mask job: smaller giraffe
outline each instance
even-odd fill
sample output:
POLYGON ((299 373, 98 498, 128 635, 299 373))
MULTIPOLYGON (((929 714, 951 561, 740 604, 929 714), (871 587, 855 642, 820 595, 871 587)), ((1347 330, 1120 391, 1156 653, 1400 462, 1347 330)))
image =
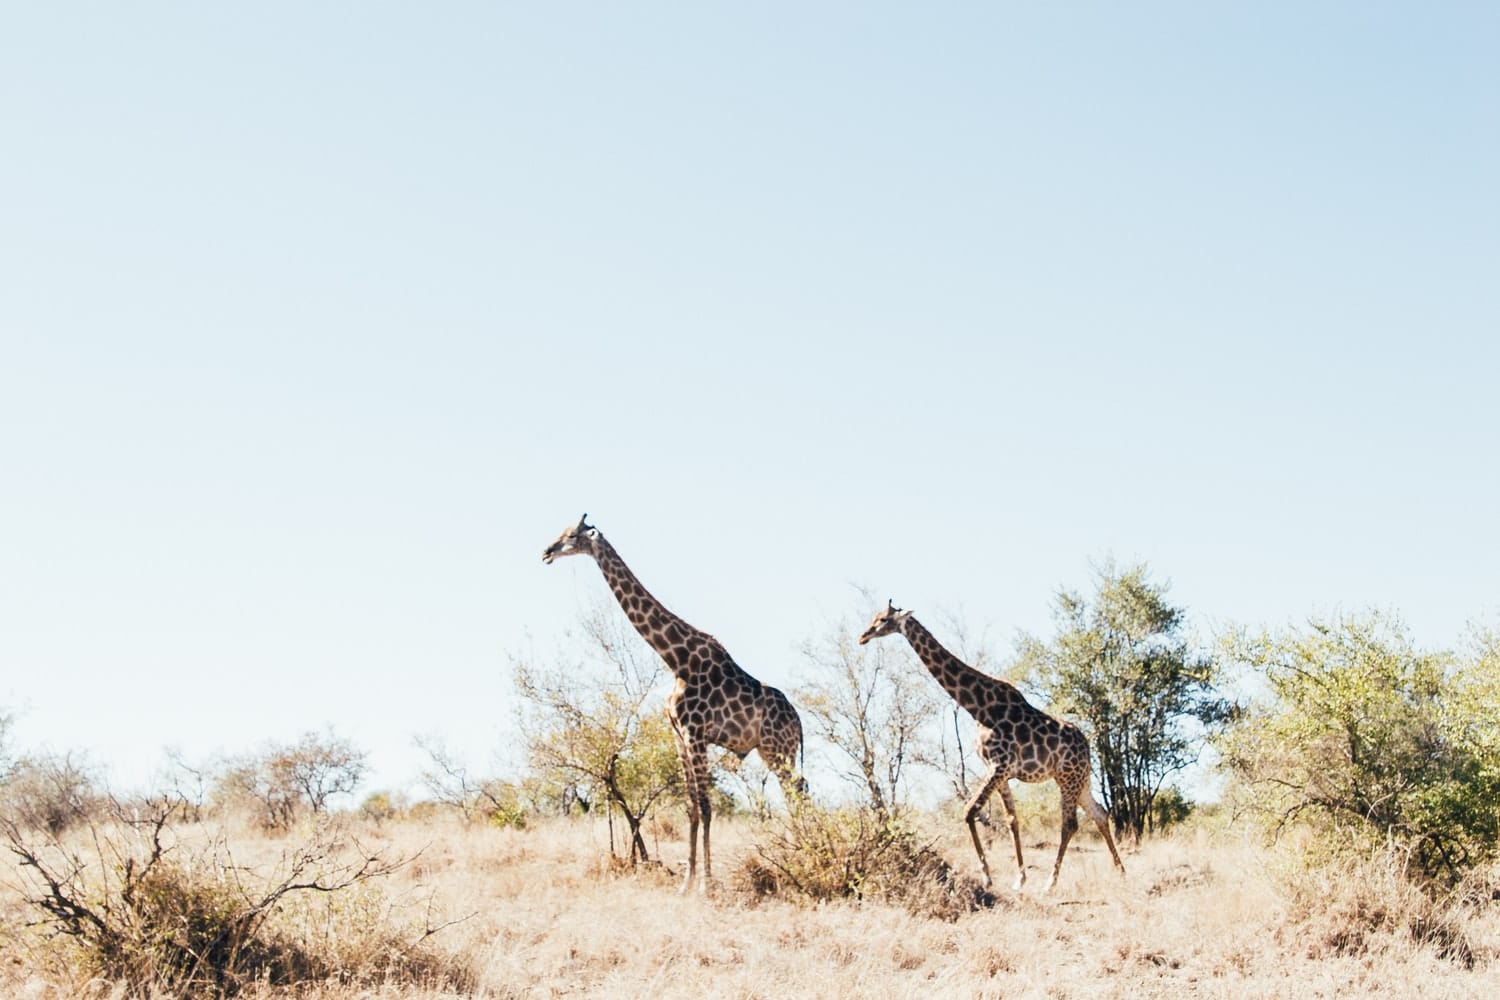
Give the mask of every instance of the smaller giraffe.
POLYGON ((689 860, 682 891, 686 892, 697 876, 697 842, 701 822, 703 854, 701 889, 706 892, 711 878, 709 744, 724 747, 742 758, 755 749, 779 780, 789 806, 795 806, 808 790, 804 779, 796 771, 803 736, 799 714, 780 690, 761 682, 740 667, 716 638, 686 623, 648 592, 600 530, 586 523, 586 514, 543 552, 543 561, 549 564, 562 556, 587 555, 593 558, 633 627, 657 653, 677 680, 665 707, 677 738, 683 768, 689 820, 689 860))
POLYGON ((1117 869, 1125 872, 1109 828, 1107 812, 1092 798, 1090 752, 1087 740, 1075 724, 1056 719, 1028 703, 1016 686, 968 666, 941 645, 910 611, 902 611, 889 602, 887 608, 879 612, 857 641, 862 645, 875 638, 898 632, 904 635, 934 678, 978 723, 977 741, 981 758, 991 767, 991 772, 966 805, 965 817, 987 886, 993 882, 975 821, 989 796, 998 789, 1007 812, 1019 874, 1014 886, 1019 891, 1026 879, 1016 808, 1009 784, 1013 777, 1029 783, 1055 779, 1061 796, 1061 833, 1057 858, 1045 891, 1050 892, 1056 884, 1067 846, 1078 826, 1077 809, 1085 809, 1104 838, 1117 869))

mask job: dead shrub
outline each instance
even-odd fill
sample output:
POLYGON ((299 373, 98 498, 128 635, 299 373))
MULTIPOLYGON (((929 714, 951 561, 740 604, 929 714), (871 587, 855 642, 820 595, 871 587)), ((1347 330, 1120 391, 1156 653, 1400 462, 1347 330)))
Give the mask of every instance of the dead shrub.
POLYGON ((20 827, 55 835, 85 822, 98 811, 101 799, 92 767, 77 755, 70 753, 62 755, 45 754, 23 757, 12 766, 0 784, 0 809, 7 820, 20 827))
POLYGON ((1431 949, 1439 956, 1471 969, 1476 959, 1465 928, 1474 907, 1474 893, 1433 894, 1408 871, 1405 853, 1393 847, 1372 853, 1363 859, 1342 858, 1336 863, 1310 862, 1305 855, 1284 875, 1284 889, 1291 903, 1290 922, 1296 934, 1305 940, 1307 957, 1315 959, 1331 955, 1365 955, 1405 939, 1431 949))
POLYGON ((739 889, 750 895, 793 894, 815 901, 838 899, 876 900, 904 906, 914 913, 951 921, 966 913, 994 905, 995 898, 975 880, 954 871, 902 815, 884 816, 869 808, 828 809, 806 802, 783 819, 766 827, 753 855, 742 865, 735 880, 739 889))
POLYGON ((83 971, 138 995, 165 993, 185 998, 232 995, 250 983, 398 981, 463 988, 474 976, 430 951, 424 943, 437 927, 405 940, 381 918, 356 927, 337 907, 353 891, 402 867, 404 859, 388 860, 343 840, 333 827, 323 827, 311 841, 286 852, 274 870, 261 872, 236 864, 222 840, 192 847, 180 841, 170 822, 182 807, 176 800, 156 800, 127 813, 114 802, 110 823, 96 822, 75 843, 30 835, 8 820, 2 826, 7 848, 16 859, 20 896, 41 916, 35 923, 50 933, 37 943, 55 962, 60 947, 83 971), (320 896, 325 904, 316 918, 296 927, 297 897, 320 896), (324 927, 321 937, 307 928, 324 927))

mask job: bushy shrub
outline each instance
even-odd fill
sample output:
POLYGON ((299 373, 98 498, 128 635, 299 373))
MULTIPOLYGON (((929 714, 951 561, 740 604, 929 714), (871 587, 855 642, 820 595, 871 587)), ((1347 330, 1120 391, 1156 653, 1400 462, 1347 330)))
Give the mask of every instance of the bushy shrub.
POLYGON ((502 828, 524 829, 527 824, 528 810, 520 787, 511 782, 497 781, 489 781, 484 784, 484 804, 485 812, 491 825, 502 828))
POLYGON ((22 757, 11 766, 0 786, 0 812, 20 827, 56 835, 73 826, 87 821, 98 808, 101 798, 92 769, 75 754, 58 755, 42 754, 22 757))
POLYGON ((1470 968, 1476 956, 1465 930, 1477 902, 1471 894, 1457 893, 1438 898, 1422 890, 1421 880, 1412 878, 1409 855, 1393 846, 1358 858, 1341 857, 1336 863, 1307 864, 1305 857, 1281 873, 1282 890, 1288 901, 1288 930, 1306 949, 1308 957, 1316 959, 1334 955, 1360 956, 1412 942, 1432 949, 1440 956, 1470 968))
POLYGON ((1275 830, 1295 823, 1313 825, 1321 835, 1312 842, 1327 850, 1351 849, 1360 857, 1392 846, 1405 854, 1403 870, 1438 887, 1450 887, 1495 856, 1500 827, 1500 746, 1495 739, 1493 704, 1474 694, 1490 666, 1487 660, 1465 663, 1447 653, 1418 650, 1395 619, 1373 614, 1312 622, 1307 629, 1235 638, 1235 656, 1265 679, 1272 698, 1245 716, 1222 741, 1225 764, 1243 785, 1249 805, 1275 830))
POLYGON ((1185 797, 1179 788, 1169 785, 1158 792, 1151 804, 1151 813, 1150 828, 1157 831, 1163 831, 1187 821, 1194 811, 1194 804, 1185 797))
POLYGON ((916 913, 952 920, 961 914, 993 904, 995 898, 975 880, 956 873, 919 834, 903 813, 885 816, 872 808, 851 807, 830 809, 808 802, 766 827, 755 854, 744 864, 739 875, 740 888, 753 894, 791 893, 815 901, 849 898, 902 904, 916 913))
POLYGON ((380 791, 369 794, 361 804, 359 810, 360 817, 378 824, 398 819, 404 814, 405 810, 399 795, 393 796, 390 792, 380 791))
POLYGON ((392 980, 466 988, 473 977, 461 967, 452 967, 423 946, 424 933, 403 939, 399 931, 382 923, 350 929, 337 917, 335 900, 395 871, 402 863, 364 852, 346 853, 332 829, 285 853, 276 869, 257 873, 235 864, 222 842, 191 846, 179 841, 171 824, 180 804, 158 799, 142 818, 115 807, 110 822, 95 822, 82 842, 91 846, 92 857, 56 837, 37 837, 8 822, 3 829, 6 846, 16 859, 26 903, 38 912, 37 924, 49 930, 44 948, 70 947, 73 961, 86 973, 125 987, 131 994, 215 997, 233 994, 250 983, 392 980), (311 893, 324 907, 320 917, 303 923, 325 928, 321 937, 285 924, 300 912, 293 898, 311 893))

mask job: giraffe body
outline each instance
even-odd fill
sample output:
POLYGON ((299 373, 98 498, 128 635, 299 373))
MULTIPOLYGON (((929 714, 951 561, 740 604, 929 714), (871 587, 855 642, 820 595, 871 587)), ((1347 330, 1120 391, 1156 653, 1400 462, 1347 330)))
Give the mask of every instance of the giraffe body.
POLYGON ((689 820, 689 864, 682 890, 691 887, 697 873, 698 832, 701 824, 703 849, 702 888, 706 891, 711 874, 709 773, 706 753, 710 745, 721 746, 743 758, 756 749, 781 783, 790 803, 806 789, 794 770, 802 744, 802 727, 796 710, 780 690, 762 683, 740 667, 715 637, 684 622, 650 594, 599 530, 586 524, 586 516, 544 551, 545 563, 566 555, 588 554, 594 558, 621 607, 639 634, 660 656, 677 681, 667 700, 667 712, 675 733, 683 765, 689 820))
POLYGON ((1017 814, 1009 783, 1013 778, 1032 783, 1055 780, 1061 799, 1060 845, 1047 890, 1055 886, 1066 849, 1078 826, 1077 809, 1085 809, 1105 840, 1117 869, 1124 869, 1110 831, 1106 812, 1092 797, 1090 751, 1086 737, 1076 725, 1055 718, 1028 703, 1017 687, 968 666, 946 649, 913 615, 888 605, 859 638, 860 643, 897 632, 903 634, 934 678, 978 723, 977 743, 980 756, 990 769, 987 778, 966 804, 965 817, 987 886, 993 882, 977 827, 977 818, 990 796, 998 790, 1006 810, 1018 868, 1017 890, 1026 879, 1017 814))

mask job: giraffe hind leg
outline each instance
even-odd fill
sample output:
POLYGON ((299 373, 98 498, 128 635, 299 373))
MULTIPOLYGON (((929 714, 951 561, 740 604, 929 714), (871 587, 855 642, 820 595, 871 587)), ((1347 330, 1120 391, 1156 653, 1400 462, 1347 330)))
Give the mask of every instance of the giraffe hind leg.
POLYGON ((1051 877, 1044 891, 1050 893, 1057 883, 1063 859, 1070 841, 1078 827, 1077 813, 1080 803, 1079 788, 1060 788, 1061 825, 1059 849, 1051 877))
MULTIPOLYGON (((698 888, 706 894, 711 876, 711 850, 710 827, 711 823, 710 784, 707 763, 707 746, 702 744, 696 744, 693 749, 692 759, 694 775, 693 786, 691 793, 695 804, 693 811, 698 814, 702 831, 703 862, 702 875, 698 888)), ((690 847, 690 859, 693 852, 690 847)))
POLYGON ((763 744, 760 748, 761 756, 768 768, 776 777, 781 788, 788 809, 793 811, 808 794, 806 780, 795 772, 795 748, 790 752, 786 752, 781 748, 763 744))
POLYGON ((1092 796, 1090 788, 1085 784, 1080 797, 1080 803, 1093 821, 1109 849, 1114 865, 1120 873, 1124 875, 1124 866, 1118 853, 1114 839, 1111 832, 1108 814, 1104 809, 1092 796))
POLYGON ((797 772, 797 758, 803 744, 803 735, 800 719, 795 710, 782 694, 774 689, 769 689, 770 699, 762 729, 759 749, 763 759, 779 780, 789 810, 808 796, 808 787, 804 776, 797 772))

